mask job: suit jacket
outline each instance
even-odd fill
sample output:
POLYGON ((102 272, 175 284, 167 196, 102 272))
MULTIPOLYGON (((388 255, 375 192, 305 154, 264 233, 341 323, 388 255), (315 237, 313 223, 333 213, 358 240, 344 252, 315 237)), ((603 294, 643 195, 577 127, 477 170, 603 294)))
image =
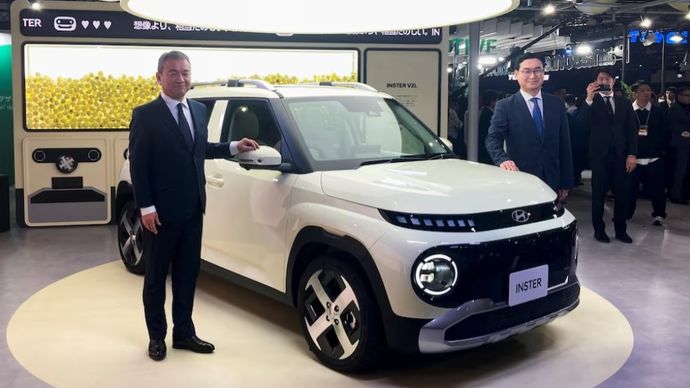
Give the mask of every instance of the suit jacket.
POLYGON ((590 107, 585 101, 580 108, 579 115, 590 128, 589 154, 592 161, 599 161, 605 159, 609 149, 613 147, 617 156, 623 159, 629 155, 637 155, 637 144, 638 126, 632 104, 628 99, 621 97, 614 97, 615 111, 613 115, 609 113, 604 99, 597 92, 590 107))
POLYGON ((157 99, 134 109, 130 126, 129 157, 132 182, 136 207, 142 208, 154 205, 161 221, 184 221, 201 211, 205 210, 206 197, 205 186, 204 159, 230 157, 229 143, 208 143, 207 136, 208 113, 204 104, 188 99, 188 104, 191 112, 195 136, 193 145, 188 144, 181 129, 162 98, 157 99))
POLYGON ((690 106, 684 106, 679 103, 675 103, 670 109, 669 117, 669 121, 671 128, 671 146, 675 148, 690 149, 690 138, 681 136, 684 131, 690 131, 690 106))
POLYGON ((567 115, 563 102, 555 96, 548 94, 542 93, 543 104, 544 131, 542 137, 538 133, 532 116, 522 95, 518 92, 509 97, 497 102, 486 140, 486 147, 494 163, 498 165, 507 160, 513 160, 521 171, 527 172, 542 178, 553 190, 572 188, 574 183, 572 157, 567 115), (505 152, 503 147, 504 141, 506 145, 505 152))

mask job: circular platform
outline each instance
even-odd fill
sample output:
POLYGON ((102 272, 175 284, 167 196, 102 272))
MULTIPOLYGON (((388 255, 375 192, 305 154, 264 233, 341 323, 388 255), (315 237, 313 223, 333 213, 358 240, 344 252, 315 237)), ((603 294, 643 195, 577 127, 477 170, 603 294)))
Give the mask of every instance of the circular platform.
MULTIPOLYGON (((126 272, 118 260, 76 274, 61 280, 36 293, 16 311, 8 325, 7 338, 12 355, 30 372, 52 386, 88 387, 197 386, 286 386, 346 386, 461 386, 472 385, 549 387, 596 386, 618 370, 630 355, 633 345, 632 329, 626 319, 612 304, 586 288, 582 289, 580 306, 570 314, 545 326, 496 344, 462 352, 435 356, 405 357, 373 373, 353 376, 340 375, 322 366, 311 354, 299 330, 297 314, 293 309, 205 274, 200 277, 195 304, 195 323, 200 337, 216 344, 215 354, 205 355, 172 349, 168 335, 168 357, 162 362, 151 361, 146 354, 147 341, 141 296, 143 278, 126 272)), ((167 314, 171 311, 168 297, 167 314)))

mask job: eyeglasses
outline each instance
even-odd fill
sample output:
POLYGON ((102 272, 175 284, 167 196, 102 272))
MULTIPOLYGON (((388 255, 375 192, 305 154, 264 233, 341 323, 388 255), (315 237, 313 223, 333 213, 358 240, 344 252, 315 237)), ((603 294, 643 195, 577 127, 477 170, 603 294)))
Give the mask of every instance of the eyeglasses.
POLYGON ((537 68, 533 69, 523 69, 519 71, 522 75, 527 76, 529 76, 533 74, 536 76, 540 76, 544 74, 544 69, 542 68, 537 68))

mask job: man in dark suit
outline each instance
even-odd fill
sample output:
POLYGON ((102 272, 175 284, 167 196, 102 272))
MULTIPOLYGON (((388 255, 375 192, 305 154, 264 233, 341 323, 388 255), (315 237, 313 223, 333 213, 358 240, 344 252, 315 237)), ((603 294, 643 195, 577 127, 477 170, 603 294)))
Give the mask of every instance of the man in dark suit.
POLYGON ((206 201, 204 159, 229 157, 233 154, 258 149, 258 143, 247 138, 231 143, 207 143, 208 112, 204 104, 185 98, 191 86, 191 66, 188 56, 178 51, 163 53, 159 60, 156 78, 162 89, 161 95, 155 100, 134 109, 130 126, 129 160, 136 207, 141 209, 141 220, 144 227, 144 251, 146 266, 143 294, 146 322, 150 340, 148 350, 149 357, 158 361, 166 357, 165 339, 167 328, 164 307, 166 278, 172 263, 173 319, 173 347, 201 353, 212 353, 215 346, 197 338, 192 318, 193 301, 200 264, 202 221, 206 201))
POLYGON ((486 140, 486 147, 494 163, 504 169, 514 171, 520 170, 535 175, 541 179, 558 194, 558 199, 562 201, 567 197, 569 190, 573 187, 572 158, 569 133, 565 106, 561 99, 549 94, 542 94, 541 88, 544 80, 544 72, 543 63, 540 58, 531 54, 527 54, 517 60, 514 73, 521 90, 517 93, 497 102, 486 140), (502 148, 506 142, 506 151, 502 148))
POLYGON ((632 243, 632 239, 626 232, 626 221, 629 215, 630 173, 636 168, 637 140, 638 128, 631 102, 625 98, 613 96, 614 77, 608 70, 600 69, 595 72, 595 81, 588 85, 585 103, 581 105, 579 115, 590 128, 589 154, 592 173, 592 220, 595 240, 606 243, 611 241, 606 233, 603 219, 605 196, 611 188, 614 195, 614 226, 616 239, 626 243, 632 243))
POLYGON ((671 127, 671 146, 674 151, 675 157, 675 163, 673 175, 673 179, 669 196, 672 203, 684 205, 688 205, 688 201, 685 195, 686 176, 690 162, 690 87, 684 86, 678 89, 678 98, 676 103, 670 108, 669 119, 671 127))
POLYGON ((492 90, 487 90, 481 94, 481 106, 478 127, 478 162, 488 164, 493 164, 493 161, 486 148, 485 144, 494 110, 498 97, 497 93, 492 90))

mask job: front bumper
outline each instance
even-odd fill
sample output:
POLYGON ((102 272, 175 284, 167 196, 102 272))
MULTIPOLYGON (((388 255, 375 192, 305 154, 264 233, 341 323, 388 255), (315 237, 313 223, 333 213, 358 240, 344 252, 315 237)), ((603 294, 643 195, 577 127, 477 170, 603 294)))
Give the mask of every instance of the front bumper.
POLYGON ((511 307, 505 302, 495 303, 490 299, 481 299, 469 301, 429 322, 422 327, 419 333, 418 345, 420 353, 440 353, 472 348, 486 344, 500 341, 508 337, 534 329, 570 312, 579 305, 579 293, 580 289, 578 279, 574 276, 564 284, 552 287, 545 297, 511 307))

